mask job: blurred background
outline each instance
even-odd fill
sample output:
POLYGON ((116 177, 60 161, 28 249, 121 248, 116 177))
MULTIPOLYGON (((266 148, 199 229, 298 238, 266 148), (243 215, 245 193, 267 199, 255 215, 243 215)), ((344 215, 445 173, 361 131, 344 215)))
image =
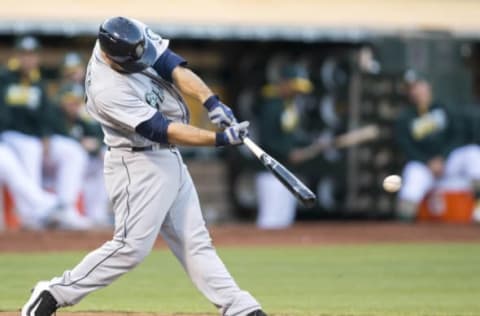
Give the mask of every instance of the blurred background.
MULTIPOLYGON (((469 166, 480 166, 477 150, 480 137, 480 22, 475 13, 480 12, 480 2, 464 0, 317 1, 311 0, 244 1, 194 0, 166 1, 89 0, 77 1, 44 0, 40 2, 3 0, 0 15, 0 61, 2 73, 0 106, 20 108, 19 94, 29 102, 40 92, 45 97, 42 102, 61 114, 50 114, 54 122, 66 121, 54 134, 77 140, 88 155, 88 165, 82 174, 74 209, 94 223, 65 228, 105 227, 112 224, 112 216, 101 188, 101 133, 81 107, 84 70, 94 44, 99 24, 109 16, 123 15, 141 20, 163 37, 171 40, 170 48, 186 58, 189 64, 234 111, 240 119, 252 121, 251 136, 270 153, 294 171, 318 196, 318 202, 311 210, 294 204, 285 210, 284 220, 278 223, 279 209, 293 202, 281 200, 283 193, 264 177, 260 163, 242 147, 226 150, 203 148, 181 148, 196 184, 208 223, 255 222, 262 228, 284 228, 297 221, 340 220, 422 220, 470 222, 474 219, 479 176, 469 166), (404 129, 400 128, 403 112, 418 104, 413 91, 418 83, 427 83, 431 90, 431 104, 440 104, 447 109, 439 116, 431 109, 417 110, 404 129), (373 126, 380 132, 360 143, 337 148, 335 138, 367 126, 373 126), (402 176, 403 186, 388 191, 383 188, 384 179, 393 173, 402 176), (273 220, 259 215, 260 204, 274 205, 278 204, 273 220), (428 183, 419 188, 420 196, 410 197, 407 187, 425 179, 428 183), (426 170, 406 174, 405 165, 416 160, 426 170), (408 153, 420 149, 433 145, 430 156, 419 158, 408 153), (295 149, 318 148, 304 160, 295 149), (443 164, 439 173, 429 162, 441 155, 443 164), (419 123, 427 130, 425 137, 415 137, 419 123), (79 119, 83 122, 82 134, 74 127, 79 119), (452 157, 455 149, 466 149, 462 153, 452 157)), ((30 208, 47 208, 46 202, 27 196, 34 193, 18 193, 11 174, 3 171, 0 208, 3 228, 39 228, 35 223, 28 223, 30 208), (25 207, 19 199, 36 200, 25 207)), ((42 158, 40 190, 59 195, 62 166, 75 163, 57 161, 52 147, 42 158)), ((21 132, 16 112, 4 119, 4 136, 0 144, 11 149, 21 166, 31 156, 20 149, 11 134, 12 129, 21 132)), ((190 101, 192 112, 191 124, 213 129, 201 105, 190 101)), ((0 164, 8 158, 0 153, 0 164)))

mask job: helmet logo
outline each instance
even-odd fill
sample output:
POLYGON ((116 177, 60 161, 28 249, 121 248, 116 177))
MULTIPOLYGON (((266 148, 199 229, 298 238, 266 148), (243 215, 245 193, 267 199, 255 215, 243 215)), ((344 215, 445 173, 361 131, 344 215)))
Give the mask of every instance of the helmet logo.
POLYGON ((161 38, 158 34, 154 33, 151 29, 147 27, 145 30, 145 32, 148 38, 153 41, 160 41, 161 39, 161 38))
POLYGON ((135 56, 137 59, 141 57, 143 55, 144 51, 144 47, 143 43, 138 44, 135 48, 135 56))

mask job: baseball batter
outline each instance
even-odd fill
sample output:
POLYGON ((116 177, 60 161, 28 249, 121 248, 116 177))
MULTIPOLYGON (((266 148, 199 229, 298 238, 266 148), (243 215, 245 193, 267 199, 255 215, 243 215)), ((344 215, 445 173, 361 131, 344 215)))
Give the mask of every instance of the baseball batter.
POLYGON ((22 309, 22 316, 50 316, 57 308, 75 304, 88 294, 108 285, 143 261, 150 252, 159 233, 161 234, 196 286, 219 310, 222 316, 264 316, 259 303, 247 292, 240 289, 216 253, 202 217, 198 197, 190 175, 175 144, 199 146, 227 146, 240 144, 242 135, 247 134, 248 122, 237 123, 232 111, 218 100, 200 78, 185 67, 186 61, 168 48, 169 41, 157 35, 141 22, 121 17, 107 19, 100 27, 97 42, 87 69, 86 87, 87 95, 87 107, 92 116, 101 123, 105 136, 105 142, 109 149, 105 157, 105 178, 107 190, 115 211, 115 229, 113 239, 89 254, 74 268, 51 280, 38 282, 29 299, 22 309), (183 93, 203 102, 213 123, 223 127, 230 126, 222 132, 215 133, 188 125, 189 112, 177 88, 183 93), (153 80, 141 73, 143 70, 159 76, 161 80, 153 80))

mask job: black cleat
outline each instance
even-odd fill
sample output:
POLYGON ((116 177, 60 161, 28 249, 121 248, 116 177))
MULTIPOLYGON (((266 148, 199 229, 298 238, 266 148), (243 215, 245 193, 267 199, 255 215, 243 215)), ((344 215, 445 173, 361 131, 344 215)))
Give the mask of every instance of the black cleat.
POLYGON ((23 307, 21 312, 21 316, 51 316, 56 311, 58 307, 58 303, 49 291, 48 282, 42 281, 37 283, 37 284, 33 290, 29 300, 27 302, 23 307))
POLYGON ((248 314, 246 315, 248 316, 267 316, 267 314, 266 314, 261 310, 257 310, 252 312, 248 314))

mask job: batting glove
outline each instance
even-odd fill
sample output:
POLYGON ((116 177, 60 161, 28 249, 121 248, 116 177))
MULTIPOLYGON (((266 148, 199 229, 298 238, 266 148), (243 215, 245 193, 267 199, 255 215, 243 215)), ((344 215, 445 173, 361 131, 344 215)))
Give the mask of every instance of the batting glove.
POLYGON ((243 138, 248 136, 248 132, 249 122, 245 121, 240 123, 236 123, 226 129, 222 132, 218 132, 216 135, 216 146, 223 146, 238 145, 243 143, 243 138))
POLYGON ((204 103, 204 107, 208 110, 208 116, 212 123, 216 125, 220 128, 225 128, 229 126, 238 123, 230 107, 222 103, 215 94, 207 99, 204 103))

